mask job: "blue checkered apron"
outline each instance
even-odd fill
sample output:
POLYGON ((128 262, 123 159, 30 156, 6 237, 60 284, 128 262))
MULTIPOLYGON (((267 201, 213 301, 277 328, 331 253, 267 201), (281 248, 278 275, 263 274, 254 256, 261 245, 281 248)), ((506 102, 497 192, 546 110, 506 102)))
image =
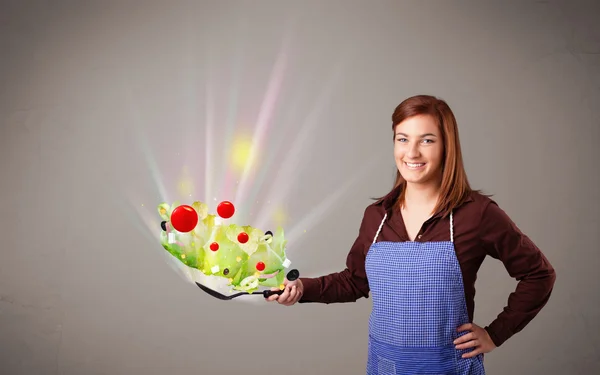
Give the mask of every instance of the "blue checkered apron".
POLYGON ((452 341, 467 332, 457 333, 458 326, 470 322, 465 301, 461 269, 455 254, 453 239, 453 217, 451 213, 450 218, 450 240, 435 242, 376 242, 387 215, 383 219, 366 257, 366 268, 373 306, 369 321, 368 359, 366 373, 370 375, 484 375, 483 356, 479 355, 473 358, 460 358, 472 349, 457 350, 452 341))

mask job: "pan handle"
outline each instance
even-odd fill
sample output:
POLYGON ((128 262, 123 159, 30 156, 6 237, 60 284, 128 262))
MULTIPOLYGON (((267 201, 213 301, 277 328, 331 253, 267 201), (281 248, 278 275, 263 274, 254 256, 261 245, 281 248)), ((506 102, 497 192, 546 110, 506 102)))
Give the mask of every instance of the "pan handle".
MULTIPOLYGON (((297 269, 293 269, 291 270, 290 270, 286 276, 286 277, 289 281, 293 281, 299 278, 299 272, 297 269)), ((282 294, 284 290, 274 290, 276 291, 268 290, 264 290, 263 293, 264 298, 268 298, 269 296, 277 294, 280 295, 282 294)))
POLYGON ((264 290, 262 294, 263 294, 264 298, 268 298, 269 296, 277 294, 280 295, 282 294, 284 290, 274 290, 276 291, 268 290, 264 290))

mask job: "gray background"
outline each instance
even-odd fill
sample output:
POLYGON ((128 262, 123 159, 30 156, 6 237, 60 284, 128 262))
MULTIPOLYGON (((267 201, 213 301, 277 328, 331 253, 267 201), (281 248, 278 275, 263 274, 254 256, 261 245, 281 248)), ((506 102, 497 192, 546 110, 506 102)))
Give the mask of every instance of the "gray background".
MULTIPOLYGON (((395 105, 412 94, 427 93, 446 98, 458 117, 467 172, 474 187, 489 192, 539 246, 557 269, 557 284, 549 304, 529 326, 486 357, 488 374, 590 374, 600 372, 598 270, 598 176, 600 40, 598 2, 536 1, 327 1, 241 1, 185 2, 159 1, 3 1, 0 10, 0 196, 2 239, 0 250, 0 374, 27 374, 364 374, 370 299, 351 304, 278 306, 255 299, 226 302, 212 299, 184 280, 166 261, 158 240, 157 203, 181 199, 178 184, 186 173, 193 185, 192 198, 210 202, 233 198, 240 211, 236 219, 266 230, 277 224, 272 213, 285 212, 284 228, 289 238, 288 256, 305 277, 342 270, 369 198, 388 192, 394 178, 390 118, 395 105), (257 161, 245 180, 232 171, 237 194, 225 183, 231 139, 244 132, 255 135, 257 161)), ((500 312, 515 284, 499 262, 487 258, 477 281, 475 322, 484 326, 500 312)))

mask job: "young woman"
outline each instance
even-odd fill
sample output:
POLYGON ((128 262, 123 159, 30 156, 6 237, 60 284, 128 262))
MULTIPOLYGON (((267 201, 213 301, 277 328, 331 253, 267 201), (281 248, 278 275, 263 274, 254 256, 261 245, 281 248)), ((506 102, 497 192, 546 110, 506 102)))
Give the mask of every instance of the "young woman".
POLYGON ((394 156, 398 171, 395 185, 391 192, 366 208, 358 235, 347 257, 346 270, 315 278, 302 278, 286 283, 285 292, 267 299, 288 306, 298 302, 338 303, 355 301, 371 294, 374 306, 369 320, 369 336, 367 374, 435 374, 484 375, 483 354, 490 352, 526 326, 548 302, 555 280, 555 271, 544 255, 493 200, 470 187, 463 165, 457 125, 453 112, 445 102, 432 96, 420 95, 404 100, 393 112, 394 156), (483 328, 473 323, 475 284, 478 269, 487 255, 503 262, 510 276, 519 281, 515 291, 509 296, 507 305, 491 323, 483 328))

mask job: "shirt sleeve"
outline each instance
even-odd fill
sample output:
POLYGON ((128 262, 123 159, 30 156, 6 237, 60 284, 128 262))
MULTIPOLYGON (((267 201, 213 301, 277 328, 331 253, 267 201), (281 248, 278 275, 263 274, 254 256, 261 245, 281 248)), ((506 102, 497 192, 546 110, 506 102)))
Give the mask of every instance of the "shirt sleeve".
POLYGON ((346 258, 346 268, 342 271, 314 278, 300 278, 303 284, 304 290, 302 298, 297 302, 301 303, 314 302, 330 304, 331 303, 354 302, 360 298, 368 298, 369 292, 369 287, 365 269, 365 259, 378 227, 376 222, 378 213, 374 206, 368 206, 365 210, 358 234, 346 258))
POLYGON ((513 335, 522 330, 541 310, 548 303, 556 278, 555 270, 544 255, 528 236, 524 234, 501 208, 491 200, 484 208, 480 229, 480 239, 487 252, 487 254, 503 263, 509 275, 518 281, 515 291, 510 294, 506 305, 501 313, 485 328, 489 334, 496 346, 500 346, 513 335))

